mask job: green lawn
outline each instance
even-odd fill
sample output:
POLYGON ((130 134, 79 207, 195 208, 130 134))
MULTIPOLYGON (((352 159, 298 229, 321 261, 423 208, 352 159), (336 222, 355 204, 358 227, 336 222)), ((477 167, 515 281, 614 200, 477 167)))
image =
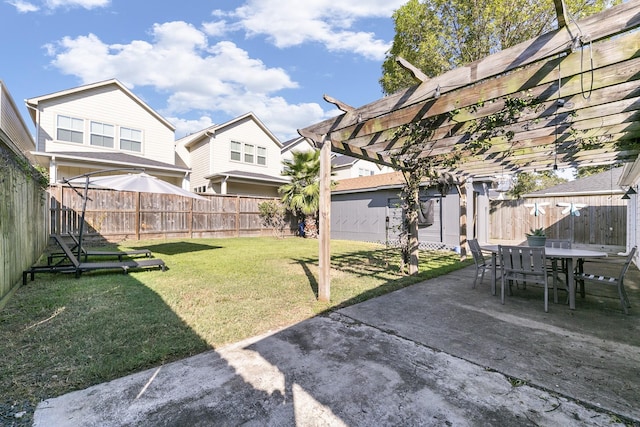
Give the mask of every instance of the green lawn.
POLYGON ((421 253, 420 274, 411 278, 399 273, 399 251, 368 243, 332 240, 331 303, 317 302, 317 240, 261 238, 204 239, 127 242, 127 248, 148 248, 167 263, 168 269, 164 274, 158 270, 134 272, 127 275, 95 272, 83 274, 78 280, 70 275, 36 275, 36 280, 19 289, 0 314, 0 388, 3 398, 0 404, 0 424, 15 422, 12 414, 26 408, 25 422, 38 401, 115 378, 290 325, 328 310, 358 302, 469 265, 469 261, 461 263, 456 253, 436 251, 421 253))

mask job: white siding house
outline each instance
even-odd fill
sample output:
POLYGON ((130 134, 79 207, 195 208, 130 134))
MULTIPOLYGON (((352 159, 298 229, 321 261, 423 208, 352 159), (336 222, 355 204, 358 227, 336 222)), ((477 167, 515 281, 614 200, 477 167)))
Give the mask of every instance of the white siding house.
POLYGON ((248 113, 225 123, 207 128, 176 141, 176 153, 192 171, 191 190, 196 192, 216 194, 233 194, 267 196, 278 196, 278 187, 288 181, 281 176, 281 152, 282 144, 253 113, 248 113))
POLYGON ((382 174, 383 173, 389 173, 393 172, 393 169, 387 166, 381 165, 368 161, 344 155, 336 155, 331 159, 332 169, 332 179, 337 180, 382 174))
POLYGON ((304 152, 316 150, 311 140, 307 138, 303 137, 297 137, 283 143, 283 146, 281 152, 281 167, 284 168, 282 162, 287 161, 293 160, 293 152, 304 152))
POLYGON ((36 128, 36 146, 33 154, 41 165, 49 168, 52 184, 60 179, 96 170, 131 167, 144 168, 146 172, 183 187, 188 179, 188 169, 176 163, 174 147, 175 127, 146 104, 117 80, 113 79, 28 99, 26 103, 36 128))
POLYGON ((16 148, 23 154, 31 159, 30 153, 35 147, 34 141, 13 99, 2 80, 0 80, 0 130, 3 134, 3 140, 11 141, 11 145, 16 148))

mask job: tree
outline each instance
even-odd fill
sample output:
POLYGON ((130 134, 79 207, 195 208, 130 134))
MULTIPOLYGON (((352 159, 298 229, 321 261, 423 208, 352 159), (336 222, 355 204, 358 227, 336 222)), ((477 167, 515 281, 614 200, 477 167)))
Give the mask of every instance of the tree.
POLYGON ((552 171, 540 171, 542 172, 526 173, 523 172, 516 175, 514 185, 511 190, 507 193, 510 197, 519 198, 524 194, 544 189, 566 182, 567 180, 558 176, 552 171))
MULTIPOLYGON (((401 56, 420 69, 428 76, 434 77, 446 71, 483 58, 489 55, 553 30, 557 27, 556 13, 553 1, 525 0, 520 1, 506 0, 411 0, 394 12, 395 34, 392 46, 382 66, 383 74, 380 81, 384 93, 389 94, 416 84, 412 76, 395 62, 396 57, 401 56)), ((593 14, 618 3, 622 0, 564 0, 568 10, 575 19, 593 14)))
POLYGON ((312 150, 314 151, 293 152, 293 159, 282 161, 285 167, 283 175, 290 178, 290 182, 281 186, 278 190, 282 196, 282 201, 294 214, 297 217, 303 216, 305 225, 305 237, 317 237, 317 217, 319 206, 319 196, 320 150, 312 150))

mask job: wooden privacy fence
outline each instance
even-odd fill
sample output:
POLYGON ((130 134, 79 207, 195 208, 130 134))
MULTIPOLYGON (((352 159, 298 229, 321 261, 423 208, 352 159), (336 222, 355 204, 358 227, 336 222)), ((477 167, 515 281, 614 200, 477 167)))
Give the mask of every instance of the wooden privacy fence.
MULTIPOLYGON (((271 235, 273 231, 263 226, 259 214, 259 204, 275 198, 234 195, 203 195, 209 200, 203 201, 185 197, 165 194, 129 192, 99 189, 89 189, 85 217, 85 228, 82 233, 90 240, 101 239, 112 241, 131 239, 223 237, 242 237, 271 235)), ((67 233, 78 234, 81 220, 83 198, 70 187, 60 185, 51 188, 50 217, 51 233, 65 234, 67 233)), ((296 229, 290 220, 284 234, 292 234, 296 229)))
POLYGON ((621 194, 577 196, 534 198, 514 200, 492 201, 490 205, 490 239, 497 241, 522 241, 526 239, 525 234, 532 228, 544 228, 548 238, 557 239, 569 239, 576 245, 596 245, 601 247, 622 248, 626 247, 627 217, 626 201, 621 199, 621 194), (573 215, 569 212, 564 212, 567 206, 557 206, 558 203, 580 205, 586 205, 578 210, 579 216, 573 215), (536 204, 546 212, 536 216, 531 213, 536 204))

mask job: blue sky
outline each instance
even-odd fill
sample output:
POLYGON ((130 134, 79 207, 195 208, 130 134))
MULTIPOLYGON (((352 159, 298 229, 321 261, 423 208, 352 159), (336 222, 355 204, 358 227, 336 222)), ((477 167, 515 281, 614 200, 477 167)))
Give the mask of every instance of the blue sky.
POLYGON ((159 1, 127 0, 3 0, 0 4, 0 51, 1 56, 0 77, 18 105, 25 121, 34 130, 23 103, 25 99, 115 77, 176 126, 176 138, 252 111, 283 141, 298 135, 295 131, 339 113, 321 98, 325 93, 355 107, 377 100, 382 96, 380 86, 381 66, 394 34, 392 15, 406 0, 337 1, 333 0, 159 1))

